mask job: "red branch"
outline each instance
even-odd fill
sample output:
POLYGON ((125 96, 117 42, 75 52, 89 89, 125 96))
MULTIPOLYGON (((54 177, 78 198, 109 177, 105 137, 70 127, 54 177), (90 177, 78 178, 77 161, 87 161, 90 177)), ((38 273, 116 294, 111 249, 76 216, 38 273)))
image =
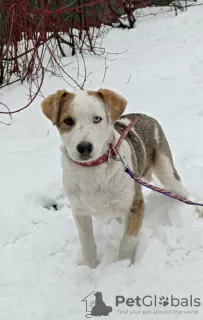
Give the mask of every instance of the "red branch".
MULTIPOLYGON (((0 114, 6 114, 10 115, 21 111, 27 108, 41 91, 45 73, 49 72, 56 76, 64 79, 68 79, 70 85, 74 87, 78 87, 82 89, 87 78, 86 68, 84 59, 83 52, 91 51, 100 56, 104 55, 105 49, 101 47, 102 40, 106 33, 102 25, 112 25, 116 23, 118 27, 125 28, 133 28, 138 15, 136 10, 149 6, 165 3, 172 5, 177 2, 173 0, 85 0, 44 0, 8 0, 6 1, 0 1, 0 89, 6 86, 19 82, 28 84, 28 89, 30 100, 28 104, 13 111, 8 110, 0 111, 0 114), (73 79, 63 65, 61 58, 66 56, 66 49, 67 45, 71 49, 72 55, 82 54, 82 61, 85 72, 84 80, 73 79), (45 64, 45 55, 49 62, 45 64)), ((175 6, 176 11, 181 8, 175 6)))

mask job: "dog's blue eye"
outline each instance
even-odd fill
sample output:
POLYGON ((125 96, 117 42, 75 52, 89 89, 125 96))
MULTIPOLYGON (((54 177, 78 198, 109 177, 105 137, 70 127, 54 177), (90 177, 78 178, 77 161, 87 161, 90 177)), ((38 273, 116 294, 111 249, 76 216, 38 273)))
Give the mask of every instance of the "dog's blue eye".
POLYGON ((93 119, 93 123, 97 123, 101 122, 102 118, 98 116, 95 116, 93 119))

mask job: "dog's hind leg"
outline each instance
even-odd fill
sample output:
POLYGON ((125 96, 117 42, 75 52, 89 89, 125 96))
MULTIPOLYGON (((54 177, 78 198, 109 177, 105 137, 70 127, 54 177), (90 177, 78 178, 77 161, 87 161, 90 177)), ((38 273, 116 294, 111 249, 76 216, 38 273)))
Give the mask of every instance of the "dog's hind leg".
POLYGON ((159 153, 155 160, 154 171, 155 174, 163 186, 169 191, 171 191, 183 197, 189 197, 190 195, 188 191, 185 188, 177 171, 174 166, 172 159, 165 154, 163 153, 159 153))
MULTIPOLYGON (((182 197, 188 198, 190 200, 196 202, 200 202, 190 195, 190 194, 186 189, 183 184, 179 175, 174 165, 172 156, 169 145, 163 132, 162 130, 161 133, 161 140, 160 144, 157 148, 155 157, 154 162, 154 173, 165 188, 169 191, 171 191, 182 197)), ((201 207, 196 207, 196 210, 199 214, 201 217, 203 214, 203 208, 201 207)))
POLYGON ((129 214, 126 220, 124 233, 120 243, 119 252, 119 259, 126 259, 130 258, 132 262, 134 259, 135 253, 138 241, 138 236, 140 228, 141 227, 144 215, 144 202, 140 187, 137 186, 136 189, 138 189, 139 193, 136 192, 134 201, 129 213, 129 214))

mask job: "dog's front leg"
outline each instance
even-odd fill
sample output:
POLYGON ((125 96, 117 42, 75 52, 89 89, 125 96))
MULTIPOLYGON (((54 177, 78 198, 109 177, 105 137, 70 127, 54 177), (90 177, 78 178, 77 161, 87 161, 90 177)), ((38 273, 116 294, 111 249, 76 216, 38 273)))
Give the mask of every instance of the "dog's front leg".
POLYGON ((87 265, 92 268, 95 268, 97 263, 97 249, 93 233, 92 217, 85 215, 74 215, 74 217, 78 230, 80 241, 82 248, 82 259, 81 264, 87 265))
POLYGON ((135 254, 137 243, 138 243, 138 239, 137 239, 140 228, 141 227, 144 215, 144 203, 142 195, 140 195, 140 197, 135 199, 132 207, 127 218, 125 226, 124 234, 121 240, 119 251, 119 259, 129 259, 133 262, 135 254))

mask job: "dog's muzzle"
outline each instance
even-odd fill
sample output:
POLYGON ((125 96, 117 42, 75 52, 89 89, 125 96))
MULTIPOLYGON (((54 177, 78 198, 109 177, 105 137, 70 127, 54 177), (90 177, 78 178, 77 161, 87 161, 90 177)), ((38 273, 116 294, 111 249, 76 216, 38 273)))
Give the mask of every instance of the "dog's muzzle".
POLYGON ((91 153, 93 149, 93 147, 92 143, 91 143, 87 141, 84 141, 80 142, 77 146, 77 150, 80 155, 80 158, 84 160, 86 160, 90 158, 91 153))

